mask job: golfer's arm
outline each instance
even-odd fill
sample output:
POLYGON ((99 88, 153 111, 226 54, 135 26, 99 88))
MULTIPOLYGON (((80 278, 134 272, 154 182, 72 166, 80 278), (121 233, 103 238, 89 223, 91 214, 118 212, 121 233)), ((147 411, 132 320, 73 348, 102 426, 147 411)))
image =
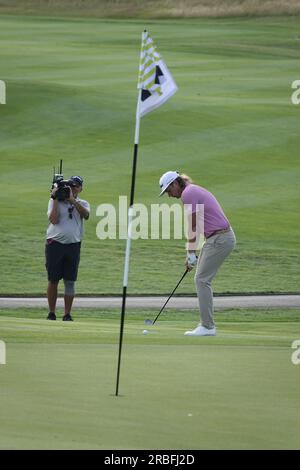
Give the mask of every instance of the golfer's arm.
POLYGON ((196 222, 196 213, 192 213, 188 220, 188 238, 187 242, 188 252, 191 253, 196 251, 195 248, 195 244, 197 240, 197 235, 196 231, 197 227, 196 222))
POLYGON ((76 210, 77 210, 81 217, 85 219, 86 221, 89 217, 89 211, 84 207, 77 201, 75 199, 74 205, 76 210))
POLYGON ((49 220, 53 225, 58 224, 59 220, 59 210, 58 201, 59 200, 55 199, 53 201, 53 206, 48 218, 49 220))

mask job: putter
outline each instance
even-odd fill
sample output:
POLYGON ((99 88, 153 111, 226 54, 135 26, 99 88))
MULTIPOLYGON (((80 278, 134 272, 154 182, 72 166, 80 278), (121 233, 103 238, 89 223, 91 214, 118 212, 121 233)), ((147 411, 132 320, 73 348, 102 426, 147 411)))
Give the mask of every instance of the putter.
POLYGON ((190 270, 186 269, 179 281, 166 301, 161 309, 158 314, 153 321, 151 319, 147 319, 145 320, 145 324, 152 325, 154 325, 160 315, 169 301, 180 284, 186 275, 189 271, 190 270))

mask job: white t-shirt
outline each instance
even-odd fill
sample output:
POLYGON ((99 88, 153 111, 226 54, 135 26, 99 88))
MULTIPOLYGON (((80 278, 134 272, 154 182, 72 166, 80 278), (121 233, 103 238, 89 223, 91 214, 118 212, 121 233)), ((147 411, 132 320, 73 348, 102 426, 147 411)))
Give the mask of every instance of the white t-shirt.
MULTIPOLYGON (((72 204, 66 201, 58 201, 59 213, 59 221, 56 225, 50 223, 48 227, 46 237, 47 239, 51 238, 61 243, 66 244, 80 242, 83 236, 84 232, 83 218, 81 218, 80 214, 72 204), (70 219, 70 213, 73 216, 70 219)), ((76 200, 85 208, 90 212, 90 206, 88 202, 84 200, 77 198, 76 200)), ((52 198, 49 200, 47 213, 48 218, 52 210, 54 202, 52 198)))

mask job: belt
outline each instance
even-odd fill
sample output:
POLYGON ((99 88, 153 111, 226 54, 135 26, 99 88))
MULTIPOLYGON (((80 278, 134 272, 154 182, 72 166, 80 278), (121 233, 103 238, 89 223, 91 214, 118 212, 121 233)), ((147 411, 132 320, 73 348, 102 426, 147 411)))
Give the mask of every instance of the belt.
POLYGON ((231 227, 228 227, 228 228, 215 231, 209 235, 205 237, 207 238, 205 239, 207 239, 215 235, 222 233, 226 233, 230 231, 231 229, 231 227))

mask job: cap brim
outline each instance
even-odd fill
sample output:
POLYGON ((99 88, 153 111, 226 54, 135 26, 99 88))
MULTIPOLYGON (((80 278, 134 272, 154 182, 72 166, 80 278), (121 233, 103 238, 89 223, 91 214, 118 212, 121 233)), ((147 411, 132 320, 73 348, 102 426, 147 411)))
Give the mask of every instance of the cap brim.
POLYGON ((173 180, 169 182, 167 186, 163 189, 159 195, 159 197, 163 195, 170 185, 176 180, 179 175, 177 176, 173 179, 173 180))

